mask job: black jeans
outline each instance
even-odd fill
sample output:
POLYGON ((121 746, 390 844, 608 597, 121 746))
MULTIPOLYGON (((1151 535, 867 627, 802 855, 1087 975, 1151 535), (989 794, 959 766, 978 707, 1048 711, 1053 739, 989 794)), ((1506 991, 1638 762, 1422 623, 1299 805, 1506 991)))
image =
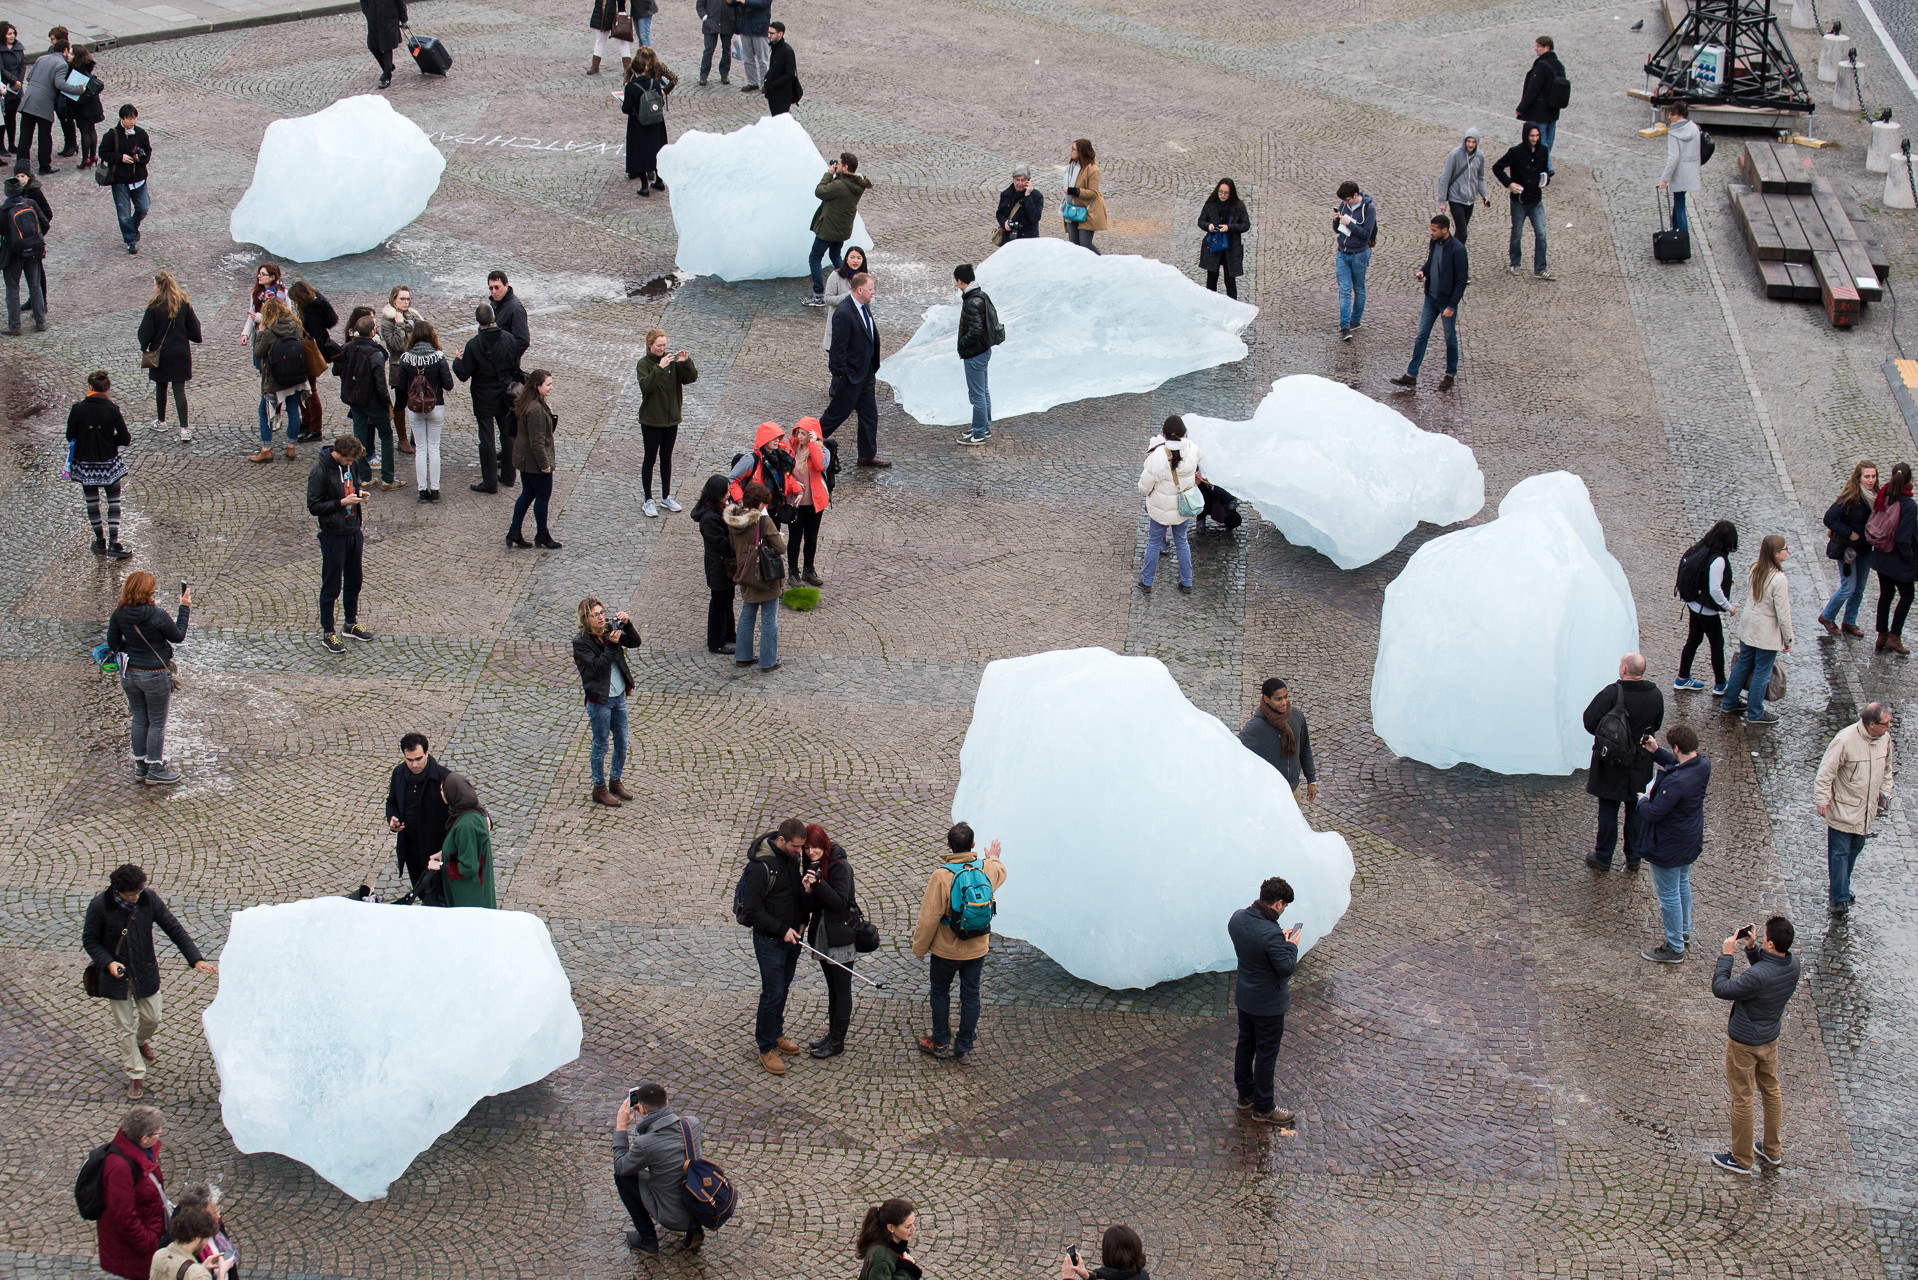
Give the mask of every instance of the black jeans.
POLYGON ((960 1023, 956 1039, 952 1040, 954 1051, 964 1053, 973 1050, 981 1006, 980 990, 984 958, 961 961, 949 960, 934 954, 930 957, 930 1001, 932 1020, 932 1042, 943 1047, 952 1036, 950 1025, 950 993, 953 980, 957 976, 960 986, 960 1023))
POLYGON ((521 531, 524 516, 529 506, 533 509, 538 536, 548 536, 548 507, 552 490, 553 477, 550 472, 522 470, 520 474, 521 490, 513 509, 511 528, 516 534, 521 531))
POLYGON ((1877 630, 1881 635, 1888 633, 1902 636, 1902 629, 1913 602, 1914 592, 1914 583, 1897 581, 1880 572, 1878 576, 1880 591, 1877 606, 1877 630), (1894 592, 1898 596, 1896 612, 1892 613, 1891 597, 1894 592))
POLYGON ((320 617, 324 634, 334 634, 334 606, 344 590, 343 608, 346 626, 352 626, 357 620, 357 609, 362 580, 363 533, 358 530, 344 534, 322 533, 318 535, 322 553, 322 583, 320 593, 320 617))
POLYGON ((1281 1046, 1285 1014, 1254 1015, 1241 1010, 1238 1014, 1238 1036, 1234 1061, 1234 1079, 1238 1097, 1251 1099, 1255 1111, 1262 1114, 1274 1111, 1276 1104, 1274 1081, 1276 1062, 1281 1046))
POLYGON ((29 156, 36 133, 39 141, 39 169, 43 174, 51 169, 52 149, 51 120, 23 112, 19 119, 15 169, 15 173, 27 173, 30 168, 29 156))
POLYGON ((731 64, 731 38, 715 32, 704 32, 703 37, 704 45, 698 78, 703 82, 709 77, 716 44, 720 51, 720 75, 723 81, 729 76, 731 64))
POLYGON ((1468 226, 1475 208, 1474 204, 1470 201, 1462 203, 1447 201, 1452 219, 1452 235, 1462 244, 1466 243, 1468 226))
POLYGON ((1724 645, 1722 618, 1717 614, 1707 616, 1688 609, 1688 636, 1681 653, 1681 662, 1678 674, 1680 678, 1690 678, 1695 655, 1702 642, 1709 642, 1710 661, 1715 684, 1723 684, 1725 680, 1724 645))
POLYGON ((734 643, 736 639, 735 587, 729 584, 722 589, 711 589, 707 620, 707 647, 710 652, 718 652, 722 646, 734 643))
POLYGON ((797 577, 803 567, 805 571, 811 572, 814 566, 817 536, 824 513, 811 506, 798 506, 796 510, 797 514, 788 534, 788 553, 790 576, 797 577))
POLYGON ((830 438, 842 422, 857 410, 858 422, 858 459, 876 458, 877 444, 876 378, 870 376, 857 385, 844 376, 835 375, 832 380, 830 404, 820 419, 822 437, 830 438))
MULTIPOLYGON (((1208 291, 1216 291, 1221 273, 1220 268, 1208 268, 1206 272, 1206 287, 1208 291)), ((1224 277, 1224 286, 1226 295, 1230 298, 1237 299, 1236 277, 1228 273, 1224 277)))
POLYGON ((1595 856, 1609 868, 1619 835, 1619 810, 1622 803, 1624 810, 1624 850, 1627 867, 1633 866, 1640 860, 1636 848, 1636 800, 1598 799, 1598 823, 1595 856))
POLYGON ((645 1207, 639 1193, 639 1178, 637 1174, 629 1175, 614 1174, 614 1179, 616 1190, 634 1225, 636 1231, 642 1240, 657 1241, 657 1229, 645 1207))
POLYGON ((496 450, 495 431, 496 422, 500 429, 500 444, 506 444, 504 417, 498 411, 498 394, 490 394, 483 396, 475 391, 472 397, 473 410, 476 423, 479 455, 482 473, 481 484, 495 488, 500 482, 500 461, 507 456, 503 449, 496 450))
POLYGON ((852 974, 840 965, 821 960, 820 965, 828 992, 828 1039, 836 1043, 843 1043, 849 1024, 852 1006, 852 974))
POLYGON ((642 424, 641 428, 643 444, 642 479, 644 497, 650 500, 653 496, 652 479, 655 460, 659 466, 662 497, 672 493, 672 455, 678 429, 677 426, 650 426, 642 424))

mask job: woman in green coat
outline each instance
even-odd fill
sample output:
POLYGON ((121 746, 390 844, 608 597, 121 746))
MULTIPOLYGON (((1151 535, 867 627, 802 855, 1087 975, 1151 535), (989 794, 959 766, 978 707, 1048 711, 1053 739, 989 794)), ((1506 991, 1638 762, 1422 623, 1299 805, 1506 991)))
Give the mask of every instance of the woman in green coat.
POLYGON ((916 1229, 916 1213, 913 1204, 902 1199, 890 1199, 868 1209, 856 1240, 856 1254, 861 1260, 860 1280, 920 1280, 922 1270, 910 1254, 910 1244, 916 1229))
POLYGON ((659 511, 653 497, 653 472, 656 460, 659 464, 664 508, 673 513, 682 510, 672 493, 672 457, 683 410, 683 386, 698 380, 697 369, 686 350, 672 352, 665 331, 655 328, 646 334, 646 350, 637 361, 636 378, 644 396, 638 413, 643 443, 641 474, 644 497, 642 510, 647 517, 656 517, 659 511))
POLYGON ((463 774, 450 772, 440 785, 447 809, 447 830, 442 846, 442 882, 447 906, 496 908, 489 812, 480 804, 475 788, 463 774))

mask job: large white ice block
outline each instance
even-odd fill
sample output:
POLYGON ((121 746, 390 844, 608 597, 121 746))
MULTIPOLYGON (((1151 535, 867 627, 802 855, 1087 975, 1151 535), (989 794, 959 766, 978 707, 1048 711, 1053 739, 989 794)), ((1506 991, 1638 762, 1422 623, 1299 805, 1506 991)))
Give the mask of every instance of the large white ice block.
POLYGON ((524 912, 369 904, 331 897, 246 909, 235 914, 221 961, 219 993, 202 1018, 221 1083, 222 1119, 241 1153, 274 1151, 298 1160, 358 1201, 378 1199, 421 1151, 458 1123, 478 1100, 538 1081, 579 1056, 583 1026, 544 921, 524 912))
MULTIPOLYGON (((993 252, 977 268, 977 282, 992 299, 1008 337, 993 350, 988 369, 993 417, 1005 419, 1084 399, 1151 390, 1177 376, 1245 358, 1248 349, 1238 336, 1258 314, 1258 308, 1205 289, 1166 263, 1134 255, 1095 254, 1059 238, 1018 239, 993 252)), ((883 361, 879 374, 907 413, 922 424, 955 425, 971 422, 971 412, 956 344, 960 308, 956 291, 951 302, 930 307, 910 341, 883 361)))
MULTIPOLYGON (((690 130, 659 151, 658 175, 667 185, 678 242, 676 265, 681 272, 735 281, 808 276, 808 257, 814 237, 809 227, 820 204, 814 192, 828 165, 804 127, 790 113, 767 117, 727 134, 690 130)), ((862 218, 856 216, 852 238, 845 245, 871 249, 872 242, 862 218)))
POLYGON ((443 156, 421 128, 379 95, 359 95, 339 100, 314 115, 272 121, 262 140, 251 185, 230 214, 230 234, 236 242, 261 246, 277 257, 297 262, 314 262, 371 250, 418 218, 437 189, 446 164, 443 156))
POLYGON ((1449 436, 1424 431, 1402 415, 1344 384, 1315 375, 1296 375, 1277 379, 1249 422, 1233 422, 1186 413, 1182 418, 1201 449, 1205 476, 1255 506, 1290 542, 1319 550, 1342 569, 1353 569, 1384 556, 1421 521, 1441 525, 1468 519, 1484 506, 1484 480, 1471 449, 1449 436))
POLYGON ((951 813, 974 827, 981 848, 998 839, 1009 877, 999 893, 995 931, 1031 942, 1074 975, 1107 988, 1141 988, 1196 973, 1237 967, 1226 924, 1234 911, 1254 901, 1264 878, 1283 875, 1298 895, 1283 922, 1303 924, 1301 947, 1307 950, 1330 931, 1349 905, 1353 858, 1341 835, 1310 830, 1282 774, 1239 743, 1235 732, 1188 702, 1161 661, 1088 647, 993 661, 983 675, 961 756, 962 775, 951 813))
POLYGON ((1615 680, 1620 657, 1639 646, 1635 604, 1624 572, 1609 551, 1585 486, 1578 476, 1562 471, 1530 477, 1509 490, 1493 522, 1440 536, 1422 546, 1386 590, 1372 690, 1373 729, 1396 754, 1446 769, 1463 760, 1502 774, 1567 774, 1589 763, 1592 736, 1583 729, 1582 713, 1596 692, 1615 680))

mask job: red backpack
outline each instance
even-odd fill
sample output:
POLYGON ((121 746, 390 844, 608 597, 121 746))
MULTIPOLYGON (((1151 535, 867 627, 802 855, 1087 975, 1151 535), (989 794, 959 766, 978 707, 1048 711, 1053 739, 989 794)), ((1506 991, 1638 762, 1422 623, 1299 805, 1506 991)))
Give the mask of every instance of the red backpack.
POLYGON ((1901 520, 1902 503, 1902 499, 1889 501, 1886 506, 1873 512, 1866 525, 1866 539, 1876 551, 1888 553, 1892 551, 1901 520))

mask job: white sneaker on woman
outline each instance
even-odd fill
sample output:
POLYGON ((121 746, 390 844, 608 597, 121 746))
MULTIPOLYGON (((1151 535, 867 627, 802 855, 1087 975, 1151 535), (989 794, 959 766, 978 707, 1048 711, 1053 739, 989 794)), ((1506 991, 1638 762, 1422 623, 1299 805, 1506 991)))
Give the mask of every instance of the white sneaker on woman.
POLYGON ((660 501, 667 511, 676 513, 682 510, 681 504, 678 503, 674 497, 668 494, 660 501))
POLYGON ((658 508, 654 500, 650 498, 646 498, 643 503, 643 513, 649 517, 657 517, 658 513, 658 508))

